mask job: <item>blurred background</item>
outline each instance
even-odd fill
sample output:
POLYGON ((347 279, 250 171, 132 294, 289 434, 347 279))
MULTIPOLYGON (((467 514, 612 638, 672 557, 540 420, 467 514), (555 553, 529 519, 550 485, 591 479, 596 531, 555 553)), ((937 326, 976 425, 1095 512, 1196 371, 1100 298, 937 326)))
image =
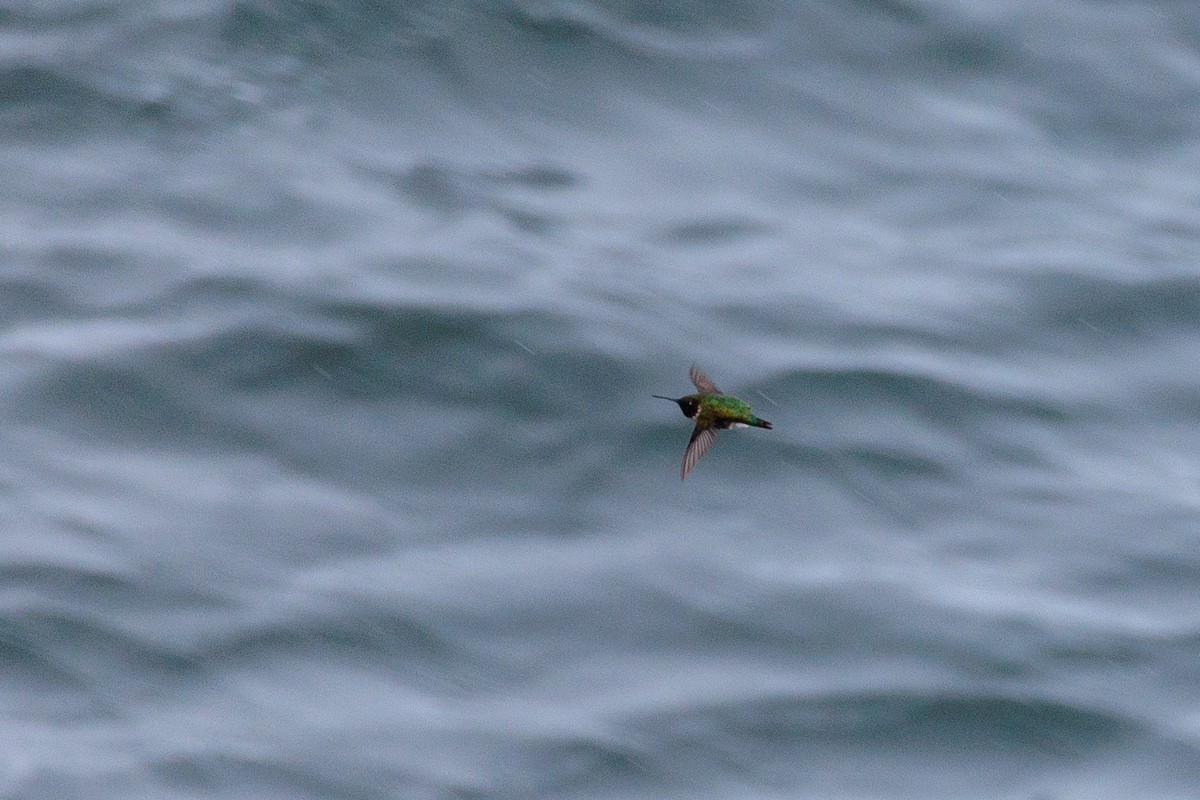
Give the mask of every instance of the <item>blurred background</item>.
POLYGON ((322 0, 26 0, 0 3, 0 790, 2 798, 725 798, 1082 800, 1200 798, 1200 425, 1200 8, 1190 2, 895 0, 441 0, 433 2, 322 0), (693 361, 775 427, 725 433, 685 483, 677 475, 691 423, 652 394, 683 395, 693 361))

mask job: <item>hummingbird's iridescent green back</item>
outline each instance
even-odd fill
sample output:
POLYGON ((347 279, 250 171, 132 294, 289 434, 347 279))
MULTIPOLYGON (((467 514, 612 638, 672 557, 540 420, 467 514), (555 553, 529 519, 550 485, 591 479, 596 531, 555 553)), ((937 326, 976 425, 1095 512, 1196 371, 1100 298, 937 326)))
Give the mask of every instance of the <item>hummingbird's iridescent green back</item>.
POLYGON ((748 424, 757 421, 749 405, 743 401, 735 397, 727 395, 707 395, 702 397, 700 416, 703 421, 709 422, 719 420, 726 420, 744 422, 748 424))

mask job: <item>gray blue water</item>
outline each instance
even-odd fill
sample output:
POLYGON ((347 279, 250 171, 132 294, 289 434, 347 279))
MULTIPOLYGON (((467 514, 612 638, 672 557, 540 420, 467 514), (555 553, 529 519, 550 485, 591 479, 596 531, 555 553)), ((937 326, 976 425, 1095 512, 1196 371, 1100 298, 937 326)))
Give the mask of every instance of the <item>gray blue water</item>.
POLYGON ((1192 2, 896 0, 470 0, 399 3, 334 0, 21 0, 0 4, 0 797, 24 800, 616 798, 878 800, 1165 800, 1200 797, 1200 9, 1192 2), (677 474, 691 424, 653 394, 682 395, 693 361, 775 427, 726 432, 684 483, 677 474))

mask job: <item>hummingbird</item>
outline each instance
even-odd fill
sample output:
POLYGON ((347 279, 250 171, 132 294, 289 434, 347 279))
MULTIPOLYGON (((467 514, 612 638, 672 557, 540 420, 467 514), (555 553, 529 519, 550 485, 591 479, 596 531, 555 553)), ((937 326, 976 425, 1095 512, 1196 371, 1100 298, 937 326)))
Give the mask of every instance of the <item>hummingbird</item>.
POLYGON ((689 378, 697 389, 696 393, 677 398, 651 395, 656 398, 669 400, 678 404, 684 416, 696 422, 683 457, 681 468, 681 480, 685 479, 700 459, 710 448, 718 430, 733 428, 755 427, 772 429, 771 423, 755 416, 749 405, 737 398, 721 393, 709 377, 693 364, 689 371, 689 378))

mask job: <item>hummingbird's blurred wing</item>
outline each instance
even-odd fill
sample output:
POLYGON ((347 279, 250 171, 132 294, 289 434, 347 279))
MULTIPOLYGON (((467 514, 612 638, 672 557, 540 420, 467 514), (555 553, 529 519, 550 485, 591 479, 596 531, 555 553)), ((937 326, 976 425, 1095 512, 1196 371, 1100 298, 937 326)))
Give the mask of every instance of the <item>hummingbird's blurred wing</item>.
POLYGON ((700 459, 711 447, 715 439, 716 429, 709 427, 701 428, 698 424, 694 429, 683 458, 681 469, 681 480, 685 479, 700 459))
POLYGON ((689 377, 695 386, 700 392, 710 394, 720 394, 720 391, 706 374, 701 371, 694 363, 689 370, 689 377))

